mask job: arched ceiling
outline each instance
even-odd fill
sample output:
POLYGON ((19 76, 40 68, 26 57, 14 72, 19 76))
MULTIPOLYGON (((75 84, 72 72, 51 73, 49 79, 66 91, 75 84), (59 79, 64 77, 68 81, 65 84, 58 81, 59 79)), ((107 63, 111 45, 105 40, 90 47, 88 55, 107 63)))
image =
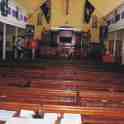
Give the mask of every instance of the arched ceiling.
MULTIPOLYGON (((97 15, 101 17, 104 16, 110 12, 118 6, 123 3, 124 3, 124 0, 89 0, 95 7, 96 9, 96 13, 99 14, 97 15)), ((22 5, 27 11, 30 15, 32 13, 38 8, 40 7, 38 6, 42 5, 40 4, 46 0, 15 0, 22 5)))
POLYGON ((16 0, 16 2, 23 6, 27 11, 29 15, 30 14, 33 13, 35 10, 39 8, 43 1, 46 1, 44 0, 16 0))
POLYGON ((99 16, 101 17, 106 15, 112 11, 112 10, 116 8, 120 5, 124 3, 124 0, 90 0, 95 7, 96 7, 96 11, 99 16))

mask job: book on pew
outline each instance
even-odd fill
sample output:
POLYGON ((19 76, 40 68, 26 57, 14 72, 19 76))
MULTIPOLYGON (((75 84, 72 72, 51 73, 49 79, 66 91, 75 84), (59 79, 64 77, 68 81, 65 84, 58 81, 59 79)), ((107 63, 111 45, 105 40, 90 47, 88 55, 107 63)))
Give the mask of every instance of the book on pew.
POLYGON ((48 119, 44 120, 46 119, 37 119, 25 118, 21 118, 17 117, 19 118, 15 117, 10 119, 4 124, 55 124, 55 121, 52 121, 48 119))
POLYGON ((19 117, 24 118, 33 118, 33 115, 36 113, 33 111, 27 110, 23 110, 23 108, 20 112, 20 113, 19 117))
POLYGON ((75 120, 81 121, 81 115, 80 114, 76 114, 64 113, 63 119, 77 119, 75 120))
POLYGON ((64 115, 61 121, 61 124, 82 124, 81 115, 79 114, 71 114, 68 113, 64 114, 64 115))
POLYGON ((12 111, 4 110, 0 110, 0 121, 6 121, 13 117, 16 113, 16 111, 12 111))
POLYGON ((44 119, 46 119, 57 120, 58 114, 56 113, 45 113, 44 115, 44 119))

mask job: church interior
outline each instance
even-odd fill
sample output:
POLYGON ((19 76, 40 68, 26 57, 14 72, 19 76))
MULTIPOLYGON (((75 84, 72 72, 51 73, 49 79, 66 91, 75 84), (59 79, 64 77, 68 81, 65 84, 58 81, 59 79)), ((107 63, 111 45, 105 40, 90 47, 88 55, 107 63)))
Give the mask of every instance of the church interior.
POLYGON ((110 0, 106 1, 96 0, 0 0, 0 124, 68 124, 124 124, 124 0, 110 0))

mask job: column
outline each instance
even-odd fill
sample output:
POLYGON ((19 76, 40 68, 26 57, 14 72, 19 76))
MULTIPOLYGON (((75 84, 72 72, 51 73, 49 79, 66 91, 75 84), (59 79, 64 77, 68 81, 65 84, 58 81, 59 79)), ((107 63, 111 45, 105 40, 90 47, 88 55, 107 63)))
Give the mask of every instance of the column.
POLYGON ((124 37, 123 35, 122 44, 122 64, 124 64, 124 37))
MULTIPOLYGON (((18 39, 18 29, 19 28, 15 27, 15 46, 16 44, 16 43, 18 39)), ((14 50, 14 57, 16 60, 17 56, 17 52, 18 51, 14 50)))
POLYGON ((19 28, 15 27, 15 43, 17 41, 18 37, 18 29, 19 28))
POLYGON ((35 48, 32 48, 32 60, 35 59, 35 48))
POLYGON ((2 59, 5 60, 6 60, 6 35, 7 37, 6 32, 6 24, 3 24, 3 44, 2 55, 2 59))
POLYGON ((66 15, 69 15, 69 2, 71 1, 67 0, 66 1, 66 15))
POLYGON ((113 55, 115 59, 116 53, 116 46, 117 36, 117 32, 114 32, 114 42, 113 55))

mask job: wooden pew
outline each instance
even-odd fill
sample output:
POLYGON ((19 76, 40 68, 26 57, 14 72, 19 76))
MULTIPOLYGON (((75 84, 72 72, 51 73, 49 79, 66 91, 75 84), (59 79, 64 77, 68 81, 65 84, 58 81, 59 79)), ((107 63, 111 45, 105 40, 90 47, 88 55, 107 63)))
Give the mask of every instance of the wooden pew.
POLYGON ((37 69, 23 69, 25 68, 22 69, 12 70, 12 72, 9 70, 4 72, 0 72, 0 76, 5 76, 5 75, 9 77, 21 77, 32 78, 30 77, 35 78, 58 78, 56 77, 66 79, 71 79, 75 80, 73 79, 84 80, 89 80, 93 81, 93 80, 95 81, 97 76, 97 80, 107 80, 118 79, 119 76, 119 79, 123 78, 123 74, 119 73, 118 75, 118 73, 110 72, 90 72, 80 71, 80 69, 78 69, 75 71, 74 72, 75 68, 74 70, 73 68, 68 70, 59 68, 57 69, 51 68, 53 69, 49 68, 51 69, 48 68, 44 70, 44 69, 39 70, 37 69))
POLYGON ((31 110, 36 111, 40 109, 40 104, 36 104, 23 102, 16 102, 8 101, 10 102, 4 101, 0 101, 0 109, 7 110, 13 110, 18 112, 22 109, 31 110))
POLYGON ((38 88, 36 87, 43 88, 47 88, 45 87, 56 89, 56 88, 59 89, 66 89, 79 90, 83 91, 81 90, 93 90, 108 91, 112 91, 110 90, 117 91, 122 91, 120 92, 124 91, 123 87, 123 83, 119 82, 115 80, 110 82, 109 80, 109 82, 95 81, 85 81, 69 80, 46 80, 40 79, 42 80, 32 80, 31 83, 31 87, 35 87, 38 88))
POLYGON ((118 118, 114 117, 115 118, 111 117, 97 116, 83 116, 83 123, 86 124, 123 124, 124 123, 124 119, 123 118, 119 118, 118 116, 118 118))
POLYGON ((78 107, 70 106, 50 105, 43 105, 42 107, 41 105, 41 110, 45 112, 51 112, 55 111, 53 112, 66 113, 75 113, 80 114, 84 116, 97 116, 106 117, 119 118, 124 119, 124 108, 109 108, 105 107, 107 108, 101 107, 78 107))
POLYGON ((95 107, 84 107, 70 106, 50 105, 46 105, 46 104, 41 106, 37 104, 32 104, 13 102, 0 102, 0 109, 14 110, 19 111, 22 109, 32 110, 34 111, 38 111, 36 110, 46 113, 46 112, 63 113, 68 113, 81 114, 83 119, 83 122, 86 123, 95 123, 97 124, 99 121, 101 124, 105 124, 109 119, 110 124, 115 121, 115 122, 119 122, 122 123, 124 119, 124 109, 122 108, 123 109, 115 108, 111 108, 95 107))
POLYGON ((35 111, 40 111, 45 113, 47 112, 62 113, 60 114, 66 113, 70 113, 81 114, 82 116, 82 120, 84 124, 107 124, 105 123, 114 124, 123 124, 124 120, 124 109, 115 108, 111 108, 95 107, 78 107, 72 106, 68 107, 70 106, 50 105, 46 105, 46 104, 41 106, 37 104, 22 103, 14 102, 0 102, 0 109, 12 110, 16 110, 17 112, 21 110, 22 109, 32 110, 35 111))
POLYGON ((20 77, 18 78, 2 78, 0 81, 0 85, 3 86, 9 86, 24 87, 41 88, 59 89, 64 89, 62 90, 66 89, 75 90, 93 90, 110 91, 115 91, 120 92, 118 91, 124 92, 124 90, 123 86, 124 86, 123 82, 119 80, 105 81, 98 81, 100 80, 94 81, 86 81, 70 80, 59 80, 51 79, 53 80, 49 79, 29 79, 25 78, 25 79, 20 77))
POLYGON ((92 106, 100 106, 105 107, 103 106, 109 105, 109 107, 114 107, 116 104, 116 107, 124 107, 124 93, 114 92, 115 93, 104 91, 93 91, 89 90, 81 91, 60 90, 43 89, 39 88, 26 88, 8 87, 0 87, 0 97, 1 101, 7 101, 5 100, 12 101, 23 102, 25 101, 30 103, 46 104, 44 103, 63 105, 75 105, 92 106))
POLYGON ((83 90, 85 91, 80 91, 78 101, 79 105, 84 106, 100 107, 106 107, 115 108, 113 107, 123 108, 124 106, 124 94, 122 93, 117 93, 115 92, 111 93, 113 92, 98 91, 92 91, 88 90, 90 91, 83 90))
POLYGON ((23 102, 25 101, 31 103, 29 102, 33 103, 37 103, 44 104, 42 103, 57 104, 62 104, 71 105, 76 104, 76 94, 77 96, 76 92, 72 91, 57 90, 36 88, 25 88, 9 87, 0 87, 0 99, 3 101, 7 101, 5 100, 12 101, 23 102))

